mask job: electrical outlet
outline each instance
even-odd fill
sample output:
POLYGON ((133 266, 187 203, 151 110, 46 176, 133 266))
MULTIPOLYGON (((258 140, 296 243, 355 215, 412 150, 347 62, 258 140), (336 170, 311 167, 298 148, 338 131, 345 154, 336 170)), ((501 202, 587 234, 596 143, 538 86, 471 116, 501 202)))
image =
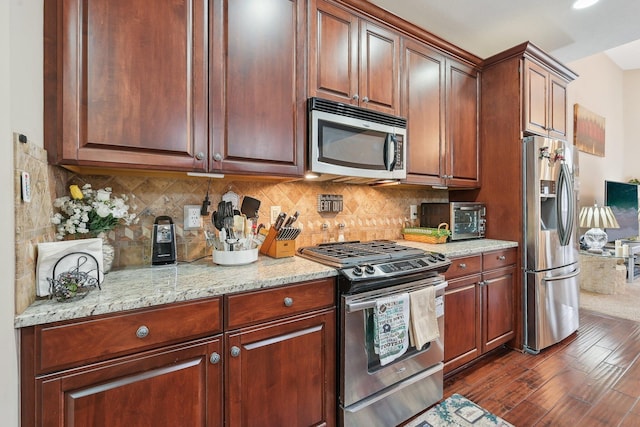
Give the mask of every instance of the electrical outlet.
POLYGON ((418 219, 417 205, 410 205, 410 220, 414 220, 418 219))
POLYGON ((202 228, 201 206, 197 205, 184 205, 184 230, 193 230, 202 228))
POLYGON ((281 211, 281 206, 271 206, 270 217, 270 223, 273 224, 276 222, 277 218, 281 211))

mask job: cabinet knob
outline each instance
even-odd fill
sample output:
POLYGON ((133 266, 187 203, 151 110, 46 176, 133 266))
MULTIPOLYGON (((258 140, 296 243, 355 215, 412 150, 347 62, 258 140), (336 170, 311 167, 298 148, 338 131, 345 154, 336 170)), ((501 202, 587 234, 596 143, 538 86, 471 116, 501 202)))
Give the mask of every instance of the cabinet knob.
POLYGON ((139 327, 136 332, 136 336, 141 339, 147 337, 149 333, 149 329, 147 326, 143 325, 139 327))
POLYGON ((498 255, 498 260, 504 261, 505 259, 506 261, 506 257, 504 255, 500 255, 499 257, 498 255))
POLYGON ((293 299, 290 297, 285 297, 284 300, 284 305, 287 307, 291 307, 293 304, 293 299))
POLYGON ((459 268, 464 269, 467 267, 466 263, 461 263, 457 266, 459 266, 459 268))
POLYGON ((352 97, 352 99, 357 101, 359 99, 359 95, 358 94, 354 94, 352 97))
POLYGON ((230 353, 232 357, 238 357, 240 354, 240 348, 236 346, 232 346, 230 350, 230 353))
POLYGON ((210 359, 209 359, 211 364, 216 364, 220 362, 221 358, 221 356, 216 352, 215 352, 211 354, 210 359))
POLYGON ((198 160, 202 160, 206 157, 205 156, 203 152, 198 152, 196 155, 196 159, 198 160))
POLYGON ((362 101, 366 103, 369 102, 369 98, 365 96, 366 97, 363 97, 362 101))
POLYGON ((221 161, 222 159, 222 155, 219 153, 215 153, 213 157, 214 160, 217 161, 221 161))

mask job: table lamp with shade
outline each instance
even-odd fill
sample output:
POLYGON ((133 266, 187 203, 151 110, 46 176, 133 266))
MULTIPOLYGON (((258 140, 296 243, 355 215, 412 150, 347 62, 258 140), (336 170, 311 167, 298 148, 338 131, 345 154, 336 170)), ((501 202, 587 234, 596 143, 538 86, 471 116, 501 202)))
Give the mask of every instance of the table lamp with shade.
POLYGON ((581 228, 590 228, 584 235, 584 242, 587 246, 590 252, 594 252, 601 253, 603 248, 608 241, 608 237, 603 228, 620 228, 620 227, 610 207, 606 206, 599 206, 595 204, 591 206, 582 207, 579 216, 579 224, 581 228))

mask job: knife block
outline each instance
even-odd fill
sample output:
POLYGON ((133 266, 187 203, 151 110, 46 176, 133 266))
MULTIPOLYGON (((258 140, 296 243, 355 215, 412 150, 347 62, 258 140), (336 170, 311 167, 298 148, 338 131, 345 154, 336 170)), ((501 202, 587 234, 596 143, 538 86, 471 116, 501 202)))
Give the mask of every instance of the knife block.
POLYGON ((259 252, 274 258, 280 258, 295 256, 295 240, 276 240, 278 232, 274 227, 271 227, 265 239, 260 248, 259 252))

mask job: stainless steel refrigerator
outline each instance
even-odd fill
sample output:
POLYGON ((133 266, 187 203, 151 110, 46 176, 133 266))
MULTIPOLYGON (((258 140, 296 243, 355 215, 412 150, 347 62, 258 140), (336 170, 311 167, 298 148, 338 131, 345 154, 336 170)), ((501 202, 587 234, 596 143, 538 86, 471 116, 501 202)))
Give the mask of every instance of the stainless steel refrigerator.
POLYGON ((524 340, 525 350, 535 353, 562 340, 577 330, 579 323, 579 272, 577 226, 577 196, 574 181, 577 170, 577 155, 574 159, 574 147, 564 141, 540 137, 525 137, 523 143, 524 243, 524 261, 525 335, 524 340))

